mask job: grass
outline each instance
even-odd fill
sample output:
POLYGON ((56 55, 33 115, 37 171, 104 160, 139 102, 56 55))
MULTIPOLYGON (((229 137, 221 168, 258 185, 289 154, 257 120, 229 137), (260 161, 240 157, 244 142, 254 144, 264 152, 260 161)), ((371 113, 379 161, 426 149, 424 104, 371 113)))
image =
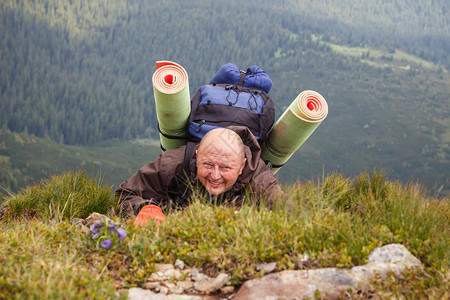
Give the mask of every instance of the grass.
POLYGON ((231 276, 230 283, 239 286, 246 279, 262 276, 255 268, 261 262, 277 262, 277 270, 331 267, 348 268, 366 263, 369 254, 374 248, 391 243, 403 243, 424 265, 424 271, 416 272, 408 271, 401 277, 390 276, 386 281, 375 277, 369 290, 349 292, 352 297, 407 298, 441 299, 449 296, 448 268, 449 256, 449 199, 432 199, 421 186, 413 183, 406 185, 385 180, 383 172, 374 170, 373 174, 364 173, 355 178, 346 178, 336 173, 325 177, 317 182, 312 180, 285 187, 288 198, 271 209, 248 202, 240 208, 210 205, 197 197, 187 209, 168 212, 166 220, 159 227, 149 224, 142 228, 135 228, 130 220, 115 217, 113 196, 109 190, 84 173, 68 173, 26 188, 6 199, 4 214, 0 223, 0 250, 2 254, 0 272, 0 298, 81 298, 102 299, 126 297, 125 293, 116 294, 116 290, 142 285, 159 262, 172 263, 178 258, 210 275, 226 272, 231 276), (94 211, 106 214, 121 224, 128 234, 122 242, 107 250, 98 247, 87 239, 85 229, 75 221, 94 211), (310 257, 307 262, 302 260, 306 254, 310 257))

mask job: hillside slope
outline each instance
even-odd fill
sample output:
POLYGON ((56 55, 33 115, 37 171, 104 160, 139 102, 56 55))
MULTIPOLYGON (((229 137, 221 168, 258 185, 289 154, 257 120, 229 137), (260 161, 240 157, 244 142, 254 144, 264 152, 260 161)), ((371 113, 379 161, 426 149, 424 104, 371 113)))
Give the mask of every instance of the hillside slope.
POLYGON ((283 1, 279 4, 269 1, 215 1, 197 0, 188 2, 172 0, 152 3, 148 1, 99 1, 7 0, 0 3, 0 126, 5 126, 14 132, 24 132, 66 144, 90 145, 105 140, 150 137, 157 138, 151 77, 156 59, 173 60, 183 65, 189 73, 191 95, 201 85, 207 83, 221 65, 231 61, 244 68, 254 64, 261 66, 274 79, 271 94, 278 108, 277 115, 303 90, 312 89, 321 93, 329 103, 330 115, 280 173, 281 181, 314 176, 337 170, 349 176, 379 165, 388 171, 389 178, 407 181, 412 177, 426 181, 431 185, 449 185, 450 123, 447 117, 450 97, 450 78, 447 72, 449 47, 448 1, 411 5, 405 1, 369 1, 363 6, 356 1, 283 1))

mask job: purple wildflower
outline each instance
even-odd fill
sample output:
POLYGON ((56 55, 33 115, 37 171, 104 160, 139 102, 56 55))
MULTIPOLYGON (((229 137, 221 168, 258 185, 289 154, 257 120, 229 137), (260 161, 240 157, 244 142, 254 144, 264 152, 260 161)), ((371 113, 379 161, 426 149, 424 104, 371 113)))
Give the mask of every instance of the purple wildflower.
POLYGON ((97 233, 99 232, 99 229, 103 227, 103 223, 98 221, 94 223, 90 228, 91 232, 96 234, 97 233))
POLYGON ((120 228, 118 228, 116 232, 117 232, 119 242, 120 241, 127 235, 127 234, 124 229, 120 228))
POLYGON ((111 239, 107 239, 100 244, 103 248, 108 249, 112 247, 112 243, 111 239))
POLYGON ((108 225, 108 230, 110 233, 114 233, 115 229, 116 226, 117 228, 118 224, 112 223, 110 223, 109 227, 108 225))
POLYGON ((92 233, 98 233, 99 231, 97 227, 96 228, 95 224, 91 226, 90 229, 92 233))

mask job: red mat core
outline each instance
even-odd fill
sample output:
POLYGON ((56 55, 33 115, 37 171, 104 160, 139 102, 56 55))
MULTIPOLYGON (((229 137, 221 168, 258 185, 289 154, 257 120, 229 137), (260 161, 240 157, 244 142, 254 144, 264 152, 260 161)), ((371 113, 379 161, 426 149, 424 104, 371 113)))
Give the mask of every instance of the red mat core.
POLYGON ((170 75, 166 75, 164 78, 164 81, 169 84, 173 84, 173 75, 169 74, 170 75))
POLYGON ((314 105, 312 101, 309 101, 307 104, 308 109, 311 111, 313 111, 315 109, 314 105))

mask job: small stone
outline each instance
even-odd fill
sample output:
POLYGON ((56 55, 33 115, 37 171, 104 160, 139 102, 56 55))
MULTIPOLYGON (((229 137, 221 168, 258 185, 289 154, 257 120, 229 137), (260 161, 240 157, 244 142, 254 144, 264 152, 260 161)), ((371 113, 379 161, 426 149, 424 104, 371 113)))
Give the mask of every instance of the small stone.
POLYGON ((104 222, 105 220, 108 221, 112 221, 107 216, 94 212, 95 213, 91 213, 84 221, 81 222, 86 226, 89 227, 91 226, 98 221, 104 222))
POLYGON ((169 288, 164 286, 161 286, 160 289, 159 293, 165 295, 167 295, 169 291, 169 288))
POLYGON ((178 258, 175 262, 174 266, 179 269, 182 270, 184 269, 185 265, 184 261, 183 261, 179 259, 178 258))
POLYGON ((182 294, 184 291, 185 290, 181 287, 173 283, 166 283, 165 285, 168 289, 169 287, 170 292, 176 294, 182 294))
POLYGON ((208 276, 200 272, 198 269, 192 268, 192 270, 191 277, 193 281, 202 281, 209 280, 212 279, 208 276))
POLYGON ((164 274, 160 272, 155 272, 151 274, 149 278, 147 278, 147 281, 153 282, 157 281, 161 281, 167 279, 164 276, 164 274))
POLYGON ((156 268, 156 271, 162 272, 163 273, 167 271, 168 270, 174 269, 174 265, 172 264, 155 264, 156 268))
POLYGON ((166 296, 155 293, 144 289, 138 288, 130 288, 128 291, 128 299, 133 299, 135 300, 140 299, 144 299, 161 300, 166 299, 166 296))
POLYGON ((182 274, 181 273, 178 269, 170 269, 164 272, 164 277, 168 279, 173 279, 173 278, 177 279, 177 280, 181 278, 182 274))
POLYGON ((273 263, 262 264, 258 264, 257 267, 257 271, 261 271, 265 274, 267 274, 273 272, 276 266, 276 262, 271 262, 273 263))
POLYGON ((158 289, 158 291, 160 287, 160 283, 158 282, 147 282, 143 284, 142 288, 149 290, 154 290, 158 289))
POLYGON ((198 291, 206 293, 211 293, 216 291, 220 289, 227 283, 229 279, 229 275, 224 273, 220 273, 217 277, 212 279, 199 281, 194 283, 194 288, 198 291))
POLYGON ((220 290, 222 294, 230 294, 234 292, 235 290, 234 286, 225 286, 220 289, 220 290))
POLYGON ((182 280, 184 281, 180 281, 176 283, 177 285, 178 286, 179 286, 185 290, 188 290, 193 288, 194 286, 192 281, 190 280, 182 280))

